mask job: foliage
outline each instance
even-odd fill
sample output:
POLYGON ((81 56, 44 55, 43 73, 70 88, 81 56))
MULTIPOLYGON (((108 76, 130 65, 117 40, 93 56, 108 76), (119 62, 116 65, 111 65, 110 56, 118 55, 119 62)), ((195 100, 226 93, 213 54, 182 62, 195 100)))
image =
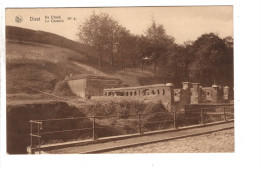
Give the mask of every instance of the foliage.
POLYGON ((86 105, 82 107, 81 108, 81 109, 87 116, 92 115, 98 116, 111 115, 122 115, 122 116, 130 114, 135 114, 142 113, 145 111, 146 107, 148 107, 151 105, 141 103, 136 101, 126 101, 116 102, 110 101, 112 102, 103 102, 105 103, 97 102, 92 105, 86 105))
POLYGON ((163 105, 161 104, 163 103, 147 103, 147 104, 145 108, 144 112, 148 114, 154 113, 157 112, 155 113, 162 112, 166 112, 167 111, 163 105))
MULTIPOLYGON (((168 36, 163 25, 159 24, 154 20, 148 26, 143 35, 137 35, 133 34, 108 14, 104 13, 92 13, 79 27, 78 36, 80 41, 86 44, 74 42, 65 38, 50 33, 14 27, 6 26, 7 38, 22 41, 33 42, 47 44, 69 48, 84 54, 85 58, 71 57, 68 59, 76 59, 76 61, 93 66, 103 66, 99 68, 105 71, 123 69, 133 67, 153 71, 156 77, 161 77, 154 80, 150 80, 150 82, 162 83, 166 80, 173 83, 177 87, 183 81, 199 82, 204 86, 212 85, 214 83, 233 87, 233 38, 229 36, 221 39, 217 34, 211 33, 203 34, 194 41, 188 41, 181 44, 175 44, 174 37, 168 36), (98 59, 90 56, 98 56, 98 59)), ((57 74, 64 73, 56 70, 57 74)))
POLYGON ((152 19, 152 24, 148 27, 145 33, 146 43, 144 46, 146 51, 146 55, 148 55, 148 57, 152 62, 154 65, 154 74, 156 77, 157 73, 157 68, 156 68, 158 64, 162 65, 166 65, 168 58, 167 60, 167 55, 168 55, 171 48, 174 44, 174 38, 166 34, 166 32, 163 26, 164 25, 158 24, 153 20, 152 19))
POLYGON ((144 124, 144 128, 147 130, 152 130, 169 128, 173 126, 173 120, 174 118, 172 113, 166 112, 162 112, 158 113, 154 112, 155 113, 149 114, 149 115, 145 117, 144 124))
POLYGON ((112 68, 114 65, 115 54, 120 60, 123 66, 126 59, 121 57, 126 54, 127 56, 131 56, 131 50, 129 50, 133 48, 133 37, 126 28, 122 26, 107 13, 103 13, 97 14, 94 11, 91 16, 85 20, 86 21, 79 26, 78 36, 80 41, 84 43, 94 47, 99 51, 99 66, 101 66, 101 62, 103 58, 104 53, 109 58, 112 68))
POLYGON ((108 52, 111 57, 111 65, 119 67, 123 69, 127 67, 138 67, 142 69, 153 66, 154 75, 160 77, 176 84, 179 84, 183 81, 199 82, 203 85, 212 85, 214 82, 223 85, 233 86, 233 38, 229 36, 222 39, 218 35, 211 33, 203 34, 194 41, 188 41, 181 44, 176 44, 174 41, 174 37, 167 35, 166 31, 163 25, 157 23, 152 18, 152 22, 144 32, 144 35, 134 35, 107 14, 103 13, 97 15, 93 13, 80 28, 80 32, 79 37, 88 44, 93 45, 94 43, 92 36, 97 36, 99 37, 96 43, 104 47, 108 52), (85 24, 99 25, 94 29, 85 24), (87 37, 89 33, 92 37, 87 37), (104 29, 99 29, 100 26, 104 29), (108 36, 107 32, 110 32, 108 36))
POLYGON ((53 94, 63 96, 75 96, 71 90, 70 91, 70 87, 69 87, 67 82, 65 81, 60 81, 56 83, 53 91, 53 94))
POLYGON ((216 82, 223 85, 228 85, 228 84, 232 86, 233 79, 232 74, 233 76, 233 53, 230 52, 234 50, 233 49, 232 45, 224 39, 219 38, 218 36, 212 33, 204 34, 197 39, 193 44, 192 49, 194 56, 192 63, 189 67, 189 76, 191 80, 199 82, 210 85, 216 82))

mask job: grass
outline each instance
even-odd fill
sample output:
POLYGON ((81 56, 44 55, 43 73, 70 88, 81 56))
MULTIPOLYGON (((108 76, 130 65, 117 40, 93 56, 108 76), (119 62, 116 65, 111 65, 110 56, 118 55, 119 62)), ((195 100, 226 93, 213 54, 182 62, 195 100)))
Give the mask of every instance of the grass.
MULTIPOLYGON (((47 132, 78 129, 85 128, 85 130, 60 133, 51 133, 43 135, 41 144, 47 144, 70 141, 88 139, 93 137, 92 129, 93 125, 93 118, 90 116, 97 115, 104 117, 96 117, 95 122, 95 137, 97 138, 120 135, 138 133, 139 131, 139 113, 147 115, 141 115, 142 131, 146 132, 150 131, 173 128, 173 114, 166 111, 160 103, 149 103, 143 104, 136 102, 129 102, 125 101, 120 103, 113 102, 104 104, 100 103, 94 104, 79 104, 79 107, 71 106, 64 102, 56 102, 50 101, 46 103, 23 104, 15 105, 8 105, 7 110, 7 141, 8 153, 15 154, 26 153, 26 147, 30 145, 30 136, 29 138, 30 129, 29 120, 36 120, 53 119, 77 117, 85 117, 87 118, 75 120, 74 119, 59 121, 44 122, 42 132, 47 132), (134 116, 126 116, 130 114, 134 116)), ((200 123, 200 119, 192 120, 184 120, 192 115, 181 114, 176 116, 178 119, 176 123, 178 127, 200 123)), ((205 122, 220 120, 218 116, 205 116, 205 122)), ((33 132, 37 134, 37 127, 34 127, 33 132)), ((34 140, 34 145, 37 145, 37 140, 34 140)), ((195 116, 199 117, 199 113, 195 116)))
MULTIPOLYGON (((6 49, 7 59, 6 65, 7 89, 7 94, 16 94, 20 95, 16 98, 20 98, 22 94, 36 94, 38 93, 29 89, 31 87, 45 92, 52 93, 55 88, 56 84, 63 80, 67 75, 72 74, 92 73, 81 67, 76 65, 69 60, 79 58, 83 59, 85 57, 81 54, 68 49, 53 46, 49 45, 44 45, 38 44, 36 45, 24 43, 11 42, 7 41, 6 49)), ((57 93, 57 89, 53 92, 57 93)), ((26 99, 28 96, 25 95, 26 99)))

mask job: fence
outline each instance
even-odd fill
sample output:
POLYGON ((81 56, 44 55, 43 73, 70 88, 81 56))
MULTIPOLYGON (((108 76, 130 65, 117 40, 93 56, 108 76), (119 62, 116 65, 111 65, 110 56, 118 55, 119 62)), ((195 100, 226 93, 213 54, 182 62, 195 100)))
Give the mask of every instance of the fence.
POLYGON ((205 125, 205 124, 217 121, 228 121, 234 118, 234 110, 233 106, 223 106, 221 107, 216 107, 196 109, 191 110, 187 111, 169 112, 169 113, 164 112, 149 114, 130 114, 107 116, 95 116, 57 119, 37 120, 33 120, 29 121, 31 129, 30 132, 30 149, 38 149, 39 154, 40 152, 43 138, 49 135, 50 140, 60 136, 66 139, 70 139, 70 137, 75 137, 74 133, 84 131, 86 138, 84 139, 89 139, 89 137, 94 140, 103 137, 109 136, 109 127, 114 126, 115 130, 121 124, 113 124, 110 122, 116 119, 123 121, 123 125, 128 122, 133 122, 129 125, 131 125, 131 129, 132 133, 144 134, 145 132, 169 128, 177 129, 186 126, 197 124, 205 125), (81 126, 78 128, 71 128, 71 126, 81 126), (65 138, 65 133, 72 133, 68 134, 65 138))

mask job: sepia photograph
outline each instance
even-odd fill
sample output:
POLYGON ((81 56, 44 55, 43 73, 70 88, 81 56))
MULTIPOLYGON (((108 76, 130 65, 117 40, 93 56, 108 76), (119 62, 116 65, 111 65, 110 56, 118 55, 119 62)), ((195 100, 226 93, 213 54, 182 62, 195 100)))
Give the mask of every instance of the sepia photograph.
POLYGON ((234 126, 235 113, 234 106, 234 40, 233 5, 227 6, 174 6, 142 7, 108 7, 54 8, 5 8, 6 90, 6 155, 30 154, 118 154, 163 153, 235 153, 234 126))

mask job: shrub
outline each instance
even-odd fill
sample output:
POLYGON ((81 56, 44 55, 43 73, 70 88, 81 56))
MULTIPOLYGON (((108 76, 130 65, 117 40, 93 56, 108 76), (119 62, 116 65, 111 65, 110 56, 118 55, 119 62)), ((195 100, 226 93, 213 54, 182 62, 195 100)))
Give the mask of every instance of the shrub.
POLYGON ((53 93, 58 95, 65 96, 75 96, 71 91, 66 81, 60 81, 58 82, 57 82, 54 88, 53 93))
POLYGON ((109 102, 96 102, 92 104, 83 105, 83 107, 79 108, 88 116, 96 115, 94 116, 118 115, 122 117, 122 118, 126 118, 126 115, 130 114, 134 114, 141 113, 143 112, 146 106, 145 104, 139 102, 133 101, 129 101, 131 102, 126 101, 116 102, 111 101, 109 102))
POLYGON ((150 114, 147 116, 145 118, 143 122, 144 123, 144 127, 148 130, 164 129, 169 128, 173 126, 173 121, 172 121, 174 118, 172 113, 165 112, 163 113, 156 113, 150 114))
POLYGON ((144 113, 151 114, 151 113, 166 112, 167 111, 163 105, 161 104, 163 103, 147 103, 145 108, 144 113))

